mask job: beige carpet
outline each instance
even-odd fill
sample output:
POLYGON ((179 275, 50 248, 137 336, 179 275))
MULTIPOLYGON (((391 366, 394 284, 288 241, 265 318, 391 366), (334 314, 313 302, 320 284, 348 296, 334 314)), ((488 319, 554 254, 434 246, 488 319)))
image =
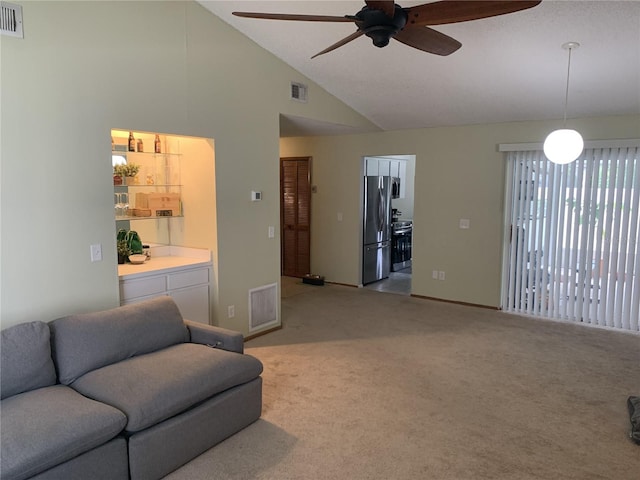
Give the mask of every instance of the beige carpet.
POLYGON ((245 350, 264 362, 263 418, 167 477, 171 479, 436 479, 588 479, 636 480, 640 478, 640 447, 628 440, 629 422, 625 401, 630 394, 640 394, 640 336, 513 316, 494 311, 332 285, 299 289, 282 301, 284 329, 248 342, 245 350))

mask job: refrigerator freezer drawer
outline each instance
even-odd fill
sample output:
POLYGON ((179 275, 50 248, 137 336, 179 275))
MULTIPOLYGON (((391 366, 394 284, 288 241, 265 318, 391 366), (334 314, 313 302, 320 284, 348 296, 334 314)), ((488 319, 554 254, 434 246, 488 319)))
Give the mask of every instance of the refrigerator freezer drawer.
POLYGON ((367 284, 388 277, 390 272, 391 258, 390 242, 382 242, 382 243, 366 245, 364 247, 363 262, 363 284, 367 284))

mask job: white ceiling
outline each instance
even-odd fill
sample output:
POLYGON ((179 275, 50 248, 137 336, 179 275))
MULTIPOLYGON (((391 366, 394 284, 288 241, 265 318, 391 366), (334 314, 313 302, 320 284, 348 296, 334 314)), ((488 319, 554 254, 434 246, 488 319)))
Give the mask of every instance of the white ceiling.
MULTIPOLYGON (((433 27, 463 43, 461 49, 447 57, 428 54, 392 40, 388 47, 379 49, 363 36, 334 51, 311 60, 311 56, 355 31, 355 24, 263 20, 234 17, 232 11, 334 15, 355 14, 364 5, 364 1, 237 1, 200 1, 207 9, 337 97, 384 130, 532 120, 563 119, 568 53, 561 45, 569 41, 579 42, 582 46, 572 52, 568 117, 640 114, 640 1, 546 0, 532 9, 492 18, 433 27)), ((350 130, 300 118, 289 117, 282 122, 283 135, 344 133, 350 130)), ((400 6, 409 7, 429 2, 399 0, 400 6)))

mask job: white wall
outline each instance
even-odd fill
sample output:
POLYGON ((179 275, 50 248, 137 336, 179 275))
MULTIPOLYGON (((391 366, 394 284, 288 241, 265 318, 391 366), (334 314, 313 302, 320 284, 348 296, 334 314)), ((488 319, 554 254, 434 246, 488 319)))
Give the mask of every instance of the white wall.
POLYGON ((248 333, 247 297, 249 288, 280 281, 279 237, 267 239, 267 226, 279 224, 279 115, 283 113, 374 129, 368 121, 193 2, 81 2, 14 2, 23 5, 25 39, 1 37, 1 130, 1 257, 0 298, 2 327, 30 320, 50 320, 65 314, 113 307, 119 304, 113 213, 112 167, 109 160, 111 128, 176 134, 215 139, 215 159, 217 235, 216 321, 223 326, 248 333), (287 99, 291 79, 309 84, 309 101, 306 105, 287 99), (104 261, 90 263, 89 244, 102 243, 104 261), (264 201, 251 203, 248 195, 252 189, 263 190, 264 201), (226 319, 227 304, 236 304, 236 318, 226 319))
MULTIPOLYGON (((359 281, 359 239, 361 224, 357 221, 360 207, 360 164, 363 156, 379 156, 394 152, 416 154, 415 178, 412 294, 495 307, 500 306, 500 297, 504 204, 505 158, 498 150, 499 143, 541 142, 549 132, 558 127, 558 122, 544 122, 524 122, 410 130, 338 137, 294 138, 281 140, 281 156, 313 156, 312 177, 319 190, 312 200, 312 271, 324 274, 327 281, 357 285, 359 281), (445 281, 432 280, 433 269, 447 272, 445 281), (460 218, 469 219, 471 228, 465 231, 459 228, 460 218), (338 210, 344 212, 344 222, 338 222, 335 214, 338 210)), ((586 140, 621 138, 640 138, 640 116, 573 119, 571 125, 581 131, 586 140)))

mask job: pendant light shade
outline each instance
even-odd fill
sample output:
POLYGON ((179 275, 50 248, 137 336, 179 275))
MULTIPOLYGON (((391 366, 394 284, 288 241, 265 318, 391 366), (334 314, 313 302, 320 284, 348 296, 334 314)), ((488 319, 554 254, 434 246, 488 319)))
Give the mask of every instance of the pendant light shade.
MULTIPOLYGON (((553 131, 546 137, 543 148, 546 157, 552 162, 558 164, 567 164, 572 162, 578 158, 582 152, 584 147, 584 142, 580 133, 575 130, 563 128, 553 131)), ((572 49, 578 48, 580 44, 576 42, 569 42, 562 45, 562 48, 569 50, 569 55, 567 73, 567 78, 565 96, 564 119, 563 126, 566 127, 567 108, 569 88, 569 78, 571 62, 571 55, 572 49)))
POLYGON ((576 130, 568 129, 559 129, 550 133, 545 140, 543 148, 546 157, 552 162, 558 164, 567 164, 572 162, 578 158, 582 152, 584 147, 584 142, 582 136, 576 130))

